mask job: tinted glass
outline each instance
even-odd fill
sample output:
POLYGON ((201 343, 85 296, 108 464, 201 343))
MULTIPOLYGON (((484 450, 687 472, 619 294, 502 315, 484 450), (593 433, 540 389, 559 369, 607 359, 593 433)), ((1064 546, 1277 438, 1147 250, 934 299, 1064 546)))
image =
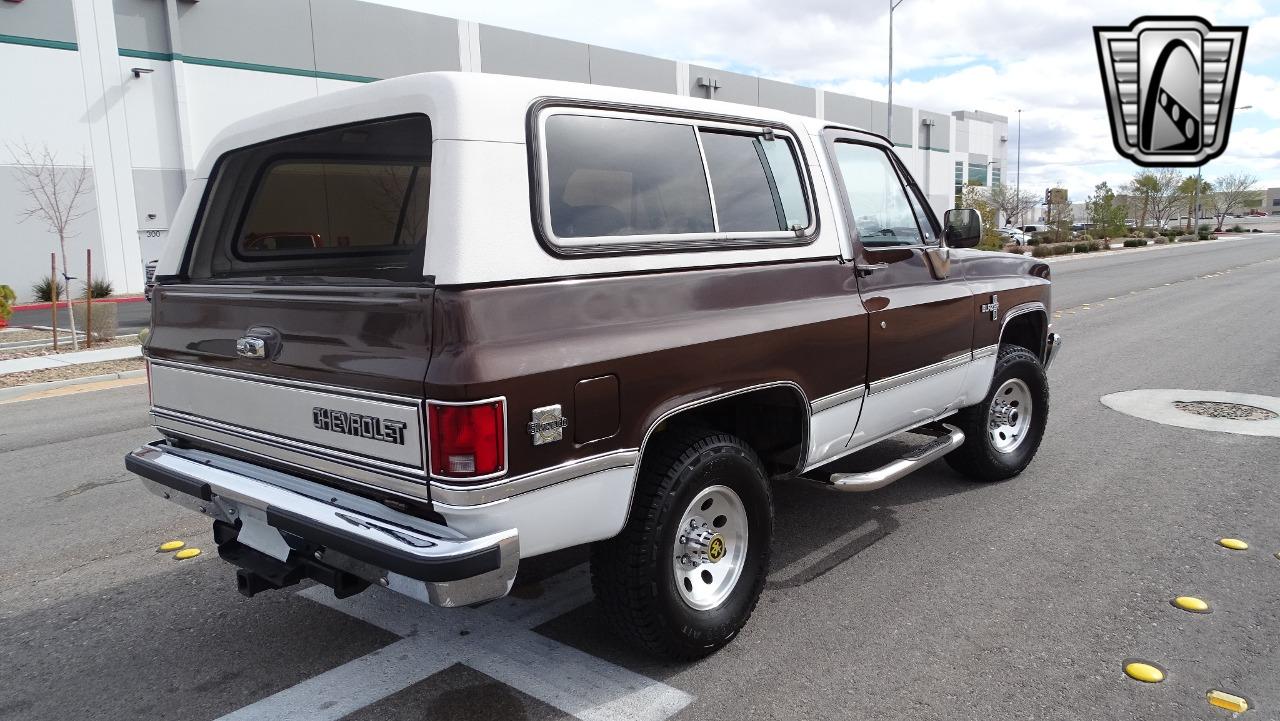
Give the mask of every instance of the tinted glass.
POLYGON ((809 226, 809 214, 799 168, 797 156, 790 142, 779 138, 773 142, 765 141, 761 143, 771 171, 778 195, 782 204, 787 228, 804 227, 809 226))
POLYGON ((560 238, 661 234, 708 233, 714 230, 709 191, 692 126, 617 118, 565 115, 554 115, 547 118, 545 135, 548 161, 548 189, 552 230, 560 238))
POLYGON ((780 140, 765 141, 759 136, 702 131, 702 140, 715 199, 720 232, 763 232, 785 230, 791 227, 783 197, 784 188, 791 205, 790 211, 802 228, 808 224, 796 169, 787 142, 780 140), (770 149, 776 161, 770 158, 766 148, 770 149))
POLYGON ((269 167, 259 183, 238 236, 237 255, 245 259, 308 256, 334 254, 394 252, 414 245, 426 228, 428 176, 427 165, 405 163, 296 160, 276 163, 269 167))
POLYGON ((847 192, 849 205, 863 246, 874 247, 921 244, 922 240, 912 208, 890 160, 882 150, 871 146, 849 143, 836 143, 836 154, 841 175, 847 192))

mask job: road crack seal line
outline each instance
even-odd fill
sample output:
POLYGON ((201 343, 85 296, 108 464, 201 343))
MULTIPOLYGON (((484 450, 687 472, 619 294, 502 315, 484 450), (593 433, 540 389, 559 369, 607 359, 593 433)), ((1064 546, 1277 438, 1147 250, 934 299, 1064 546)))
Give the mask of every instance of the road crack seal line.
POLYGON ((118 484, 127 482, 133 479, 133 474, 128 474, 122 477, 106 481, 94 481, 83 483, 71 489, 64 491, 49 498, 57 502, 61 502, 94 489, 118 484))

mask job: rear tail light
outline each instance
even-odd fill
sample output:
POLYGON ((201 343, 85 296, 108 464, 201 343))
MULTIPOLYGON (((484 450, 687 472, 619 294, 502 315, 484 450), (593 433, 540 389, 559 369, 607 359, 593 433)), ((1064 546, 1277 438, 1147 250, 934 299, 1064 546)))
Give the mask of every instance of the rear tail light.
POLYGON ((500 474, 506 470, 505 417, 505 405, 503 400, 498 399, 464 404, 451 404, 429 401, 427 406, 430 460, 430 473, 437 477, 462 479, 486 477, 500 474))
POLYGON ((149 360, 144 360, 144 364, 148 389, 148 407, 154 405, 152 391, 151 368, 151 364, 149 360))

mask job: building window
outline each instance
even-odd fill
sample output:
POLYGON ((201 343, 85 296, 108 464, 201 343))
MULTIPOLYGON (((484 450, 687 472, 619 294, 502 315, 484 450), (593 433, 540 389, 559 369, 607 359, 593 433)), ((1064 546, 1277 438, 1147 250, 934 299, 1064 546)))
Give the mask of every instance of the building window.
POLYGON ((964 161, 955 161, 954 187, 955 191, 955 207, 962 207, 963 188, 965 184, 964 161))
POLYGON ((975 184, 983 186, 987 186, 987 166, 985 163, 981 164, 974 164, 970 163, 968 171, 968 180, 970 184, 975 184))
POLYGON ((991 175, 991 183, 993 187, 996 186, 1001 185, 1001 170, 999 166, 992 166, 991 175))

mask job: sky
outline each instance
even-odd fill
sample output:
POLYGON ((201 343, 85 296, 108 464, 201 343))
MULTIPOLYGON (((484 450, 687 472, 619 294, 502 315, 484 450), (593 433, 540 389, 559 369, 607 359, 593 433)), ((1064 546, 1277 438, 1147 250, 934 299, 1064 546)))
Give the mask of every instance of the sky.
MULTIPOLYGON (((1021 112, 1022 188, 1067 187, 1073 201, 1084 200, 1100 180, 1120 188, 1140 168, 1118 155, 1112 144, 1092 31, 1093 25, 1127 25, 1142 14, 1199 15, 1215 25, 1247 25, 1249 29, 1236 106, 1253 106, 1235 112, 1226 152, 1202 168, 1206 179, 1245 171, 1259 178, 1259 187, 1280 187, 1280 0, 1168 0, 1142 3, 1125 0, 903 0, 894 14, 894 102, 945 113, 962 109, 979 109, 1010 117, 1010 166, 1016 145, 1018 108, 1021 112)), ((593 44, 751 74, 884 101, 887 95, 889 0, 590 0, 375 0, 382 3, 593 44)))

